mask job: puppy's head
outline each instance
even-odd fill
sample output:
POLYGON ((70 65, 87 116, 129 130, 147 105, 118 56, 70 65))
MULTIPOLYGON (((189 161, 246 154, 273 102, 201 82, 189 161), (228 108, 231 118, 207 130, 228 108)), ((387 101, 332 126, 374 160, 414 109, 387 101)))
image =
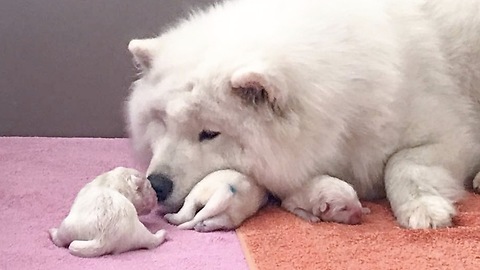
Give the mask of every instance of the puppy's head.
POLYGON ((341 180, 333 178, 319 180, 321 181, 317 186, 318 192, 319 195, 314 198, 311 198, 311 202, 314 206, 313 210, 313 214, 319 217, 324 221, 335 222, 347 224, 357 224, 361 223, 363 214, 367 211, 362 206, 355 191, 351 185, 341 180))
POLYGON ((136 209, 139 215, 144 215, 149 213, 156 205, 156 195, 150 183, 146 178, 145 175, 134 169, 122 167, 118 167, 106 173, 99 179, 102 185, 116 190, 130 200, 136 209))
POLYGON ((146 178, 145 175, 131 175, 128 179, 134 191, 133 196, 130 198, 137 211, 138 215, 145 215, 151 212, 151 210, 155 207, 157 203, 157 199, 156 194, 150 183, 146 178))

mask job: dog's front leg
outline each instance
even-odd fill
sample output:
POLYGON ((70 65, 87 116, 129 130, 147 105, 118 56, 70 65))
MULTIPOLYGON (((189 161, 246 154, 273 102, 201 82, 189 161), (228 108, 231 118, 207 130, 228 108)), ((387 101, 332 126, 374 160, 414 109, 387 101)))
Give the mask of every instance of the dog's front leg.
POLYGON ((385 171, 385 183, 387 196, 397 220, 401 226, 414 229, 446 227, 452 225, 452 219, 456 212, 454 204, 462 195, 464 191, 463 184, 463 179, 460 179, 464 170, 461 166, 461 157, 454 155, 460 151, 453 145, 443 144, 431 144, 402 150, 393 155, 388 162, 385 171))

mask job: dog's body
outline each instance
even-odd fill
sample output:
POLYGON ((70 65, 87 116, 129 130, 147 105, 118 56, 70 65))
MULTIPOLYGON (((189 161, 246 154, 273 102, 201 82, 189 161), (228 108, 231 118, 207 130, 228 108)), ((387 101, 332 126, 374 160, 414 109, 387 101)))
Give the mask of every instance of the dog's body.
POLYGON ((152 234, 138 219, 137 213, 141 215, 148 214, 156 204, 156 198, 155 193, 150 184, 138 171, 128 168, 118 167, 99 176, 82 188, 76 198, 67 217, 63 221, 58 229, 54 228, 49 230, 52 241, 59 247, 68 247, 72 255, 83 257, 95 257, 112 253, 116 254, 135 249, 158 247, 165 239, 165 230, 159 230, 156 234, 152 234))
POLYGON ((175 214, 168 214, 164 216, 169 222, 177 225, 181 229, 193 229, 204 232, 216 230, 222 230, 235 229, 246 219, 254 214, 262 206, 266 203, 267 197, 266 190, 258 186, 248 177, 233 170, 219 170, 208 175, 195 186, 185 200, 184 204, 179 212, 175 214), (201 210, 197 213, 200 208, 201 210))
POLYGON ((362 206, 355 191, 351 185, 339 179, 328 176, 318 176, 310 182, 302 187, 296 190, 286 197, 282 199, 282 207, 301 218, 311 222, 317 222, 321 221, 334 222, 349 224, 357 224, 361 223, 363 214, 367 214, 371 211, 367 208, 362 206))
MULTIPOLYGON (((230 168, 249 176, 277 196, 284 197, 321 175, 331 175, 352 184, 361 199, 388 198, 399 223, 408 228, 432 228, 450 226, 455 212, 454 202, 462 196, 465 183, 471 186, 480 164, 480 0, 341 0, 337 1, 323 0, 233 0, 213 7, 203 12, 197 12, 156 38, 130 41, 129 48, 142 71, 141 78, 135 82, 128 103, 128 125, 134 144, 141 153, 152 154, 147 174, 161 202, 172 210, 178 209, 193 186, 209 173, 221 169, 230 168)), ((480 185, 478 176, 473 187, 480 185)))

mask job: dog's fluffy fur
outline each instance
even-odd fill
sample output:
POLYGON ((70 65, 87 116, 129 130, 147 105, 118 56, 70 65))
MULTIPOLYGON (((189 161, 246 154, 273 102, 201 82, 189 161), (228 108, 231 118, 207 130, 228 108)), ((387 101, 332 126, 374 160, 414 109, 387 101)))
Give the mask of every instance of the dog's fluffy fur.
POLYGON ((289 195, 282 199, 282 207, 294 214, 308 221, 313 222, 325 221, 349 224, 357 224, 361 223, 363 214, 369 213, 371 211, 362 205, 353 187, 340 179, 328 176, 320 176, 315 178, 310 182, 302 187, 294 191, 289 195))
POLYGON ((246 219, 258 211, 258 209, 266 203, 268 197, 266 190, 257 185, 248 177, 240 173, 233 170, 219 170, 208 175, 195 186, 185 200, 184 204, 179 212, 175 214, 166 214, 165 217, 169 222, 177 225, 181 229, 193 229, 204 232, 216 230, 222 230, 235 229, 246 219), (201 210, 197 213, 200 208, 201 210))
POLYGON ((156 195, 150 184, 143 175, 134 169, 118 167, 99 176, 80 190, 67 217, 62 222, 59 228, 53 228, 49 230, 52 241, 59 247, 68 247, 72 255, 83 257, 95 257, 111 253, 118 253, 141 248, 153 248, 159 246, 165 239, 166 231, 160 230, 153 235, 139 220, 137 214, 148 214, 156 205, 156 195))
MULTIPOLYGON (((465 183, 471 186, 480 161, 480 1, 476 0, 318 0, 232 0, 195 13, 157 37, 130 41, 129 48, 141 70, 141 76, 132 86, 133 90, 128 100, 128 125, 135 147, 150 160, 148 175, 158 174, 167 175, 173 182, 173 190, 156 190, 168 195, 162 203, 172 210, 178 209, 193 186, 209 173, 221 169, 234 169, 250 177, 276 195, 284 197, 321 175, 331 175, 352 184, 361 199, 374 199, 386 196, 400 225, 410 228, 432 228, 450 226, 456 212, 454 204, 462 195, 465 183)), ((475 187, 480 184, 477 176, 475 187)))

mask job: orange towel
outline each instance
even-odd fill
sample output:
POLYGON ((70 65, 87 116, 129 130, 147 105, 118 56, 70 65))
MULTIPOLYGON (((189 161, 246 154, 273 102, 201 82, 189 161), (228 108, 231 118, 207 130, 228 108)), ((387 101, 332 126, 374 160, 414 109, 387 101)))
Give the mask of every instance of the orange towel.
POLYGON ((459 215, 454 219, 455 227, 435 230, 410 230, 401 228, 397 225, 387 202, 383 201, 373 203, 369 202, 365 203, 373 212, 364 218, 362 225, 347 225, 331 223, 310 224, 275 206, 269 206, 264 209, 256 216, 248 220, 237 230, 250 268, 262 270, 279 269, 480 269, 480 195, 470 194, 458 205, 459 215))

